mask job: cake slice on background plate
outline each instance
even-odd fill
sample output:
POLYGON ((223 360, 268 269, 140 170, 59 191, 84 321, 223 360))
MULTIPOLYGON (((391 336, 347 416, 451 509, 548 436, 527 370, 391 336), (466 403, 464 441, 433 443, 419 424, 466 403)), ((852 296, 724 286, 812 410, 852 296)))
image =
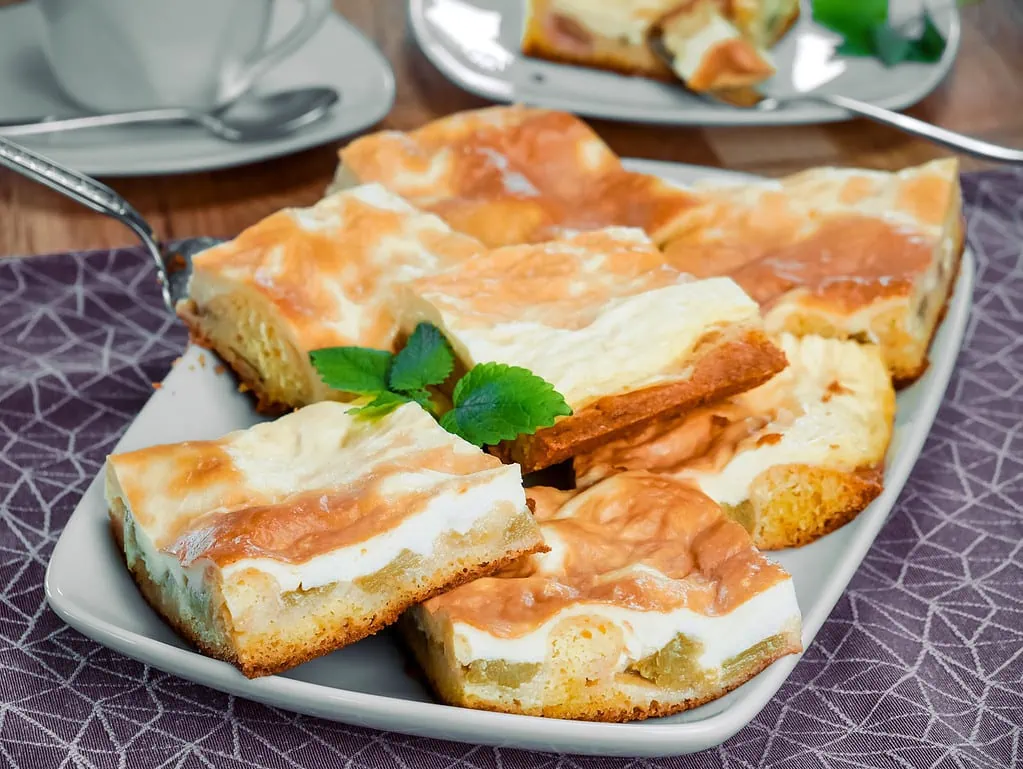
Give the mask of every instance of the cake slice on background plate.
POLYGON ((177 313, 188 325, 194 341, 215 351, 256 395, 259 411, 273 414, 338 395, 327 389, 310 363, 309 352, 323 347, 356 346, 393 350, 397 344, 398 321, 392 301, 395 284, 459 263, 482 250, 483 246, 470 237, 452 232, 442 220, 420 211, 379 185, 367 185, 327 197, 309 208, 285 208, 254 225, 234 239, 195 255, 187 299, 178 304, 177 313))
POLYGON ((785 334, 777 340, 790 365, 762 386, 679 417, 656 420, 574 459, 577 482, 583 488, 621 471, 647 470, 688 482, 711 497, 746 528, 758 549, 775 549, 804 545, 842 526, 865 508, 882 490, 883 464, 894 426, 895 394, 878 347, 850 341, 809 336, 800 338, 785 334))
POLYGON ((799 0, 743 0, 734 3, 721 0, 607 0, 597 3, 574 0, 529 0, 522 49, 527 56, 669 81, 677 76, 695 91, 719 90, 752 85, 771 76, 774 70, 767 52, 799 17, 799 0), (651 50, 650 37, 659 35, 674 58, 670 67, 651 50))
POLYGON ((491 577, 480 579, 418 605, 404 616, 399 626, 441 700, 453 705, 538 716, 605 721, 627 721, 680 712, 717 698, 748 680, 779 658, 801 650, 801 618, 791 577, 755 549, 744 529, 701 492, 674 479, 638 472, 619 474, 577 494, 542 487, 528 490, 550 552, 529 557, 491 577))
POLYGON ((767 331, 858 339, 880 345, 890 373, 898 386, 908 385, 926 370, 928 348, 950 295, 965 242, 957 160, 946 159, 892 173, 853 169, 815 168, 781 180, 722 186, 700 186, 694 191, 706 202, 689 210, 664 248, 668 261, 681 270, 702 277, 729 275, 762 305, 767 331))
POLYGON ((113 531, 129 569, 146 600, 176 631, 206 654, 233 663, 249 678, 279 672, 354 642, 393 622, 407 607, 545 547, 524 495, 519 467, 505 464, 444 430, 419 406, 411 402, 384 416, 370 419, 355 414, 352 405, 324 401, 264 424, 214 440, 162 445, 109 457, 106 472, 106 494, 113 531))
POLYGON ((785 355, 764 335, 757 305, 728 277, 698 281, 664 264, 663 256, 639 229, 609 228, 533 245, 510 246, 489 251, 450 270, 413 281, 402 289, 403 324, 410 330, 423 320, 433 324, 447 337, 463 371, 482 363, 498 363, 524 368, 545 380, 562 396, 574 413, 534 432, 491 448, 501 459, 521 463, 524 473, 541 469, 593 448, 619 431, 655 416, 675 414, 760 385, 784 367, 785 355))

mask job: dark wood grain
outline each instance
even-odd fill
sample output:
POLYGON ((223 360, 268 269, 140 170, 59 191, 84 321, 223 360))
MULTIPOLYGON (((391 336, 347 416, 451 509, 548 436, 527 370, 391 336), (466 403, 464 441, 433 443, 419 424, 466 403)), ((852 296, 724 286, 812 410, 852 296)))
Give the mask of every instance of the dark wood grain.
MULTIPOLYGON (((836 164, 895 169, 943 155, 943 149, 862 120, 821 126, 762 128, 673 128, 595 121, 595 129, 622 155, 687 162, 773 175, 789 173, 813 165, 836 164)), ((237 169, 180 176, 107 180, 136 206, 165 238, 197 234, 228 236, 284 205, 307 205, 320 197, 335 168, 336 147, 321 147, 291 156, 237 169)), ((985 0, 963 10, 964 32, 960 57, 947 81, 909 113, 940 125, 998 142, 1023 147, 1023 0, 985 0)), ((483 106, 486 102, 457 88, 440 75, 418 50, 405 31, 406 0, 335 0, 336 8, 378 44, 394 67, 398 86, 396 105, 379 127, 408 129, 450 112, 483 106)), ((132 236, 118 225, 10 172, 0 168, 0 255, 19 255, 130 244, 132 236)), ((985 167, 975 160, 963 159, 966 170, 985 167)))

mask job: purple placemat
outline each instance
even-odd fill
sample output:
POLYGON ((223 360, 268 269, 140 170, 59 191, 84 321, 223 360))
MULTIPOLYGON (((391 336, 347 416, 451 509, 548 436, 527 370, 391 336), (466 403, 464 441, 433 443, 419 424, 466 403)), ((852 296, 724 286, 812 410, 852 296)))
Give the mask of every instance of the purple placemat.
POLYGON ((727 769, 839 767, 1023 767, 1023 274, 1023 175, 998 172, 964 178, 971 241, 979 262, 975 303, 964 350, 927 446, 896 508, 838 606, 781 691, 751 725, 713 752, 658 761, 585 758, 476 747, 370 731, 268 708, 163 674, 98 646, 64 625, 45 605, 42 586, 46 563, 62 526, 109 451, 186 343, 184 331, 163 310, 146 259, 133 249, 0 262, 0 766, 34 769, 54 767, 325 769, 329 767, 430 769, 723 767, 727 769))

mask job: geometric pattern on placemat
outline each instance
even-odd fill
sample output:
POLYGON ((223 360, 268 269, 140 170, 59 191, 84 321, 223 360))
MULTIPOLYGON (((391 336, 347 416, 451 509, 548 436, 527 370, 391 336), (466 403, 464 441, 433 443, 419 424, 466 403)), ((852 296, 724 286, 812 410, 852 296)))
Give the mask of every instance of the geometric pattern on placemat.
POLYGON ((136 249, 0 261, 0 763, 9 767, 241 768, 401 767, 411 769, 722 767, 733 769, 904 767, 1001 769, 1023 765, 1023 206, 1023 175, 998 171, 964 178, 970 237, 978 262, 975 302, 963 352, 931 435, 900 500, 847 591, 780 692, 748 727, 714 751, 666 760, 626 760, 547 755, 414 738, 351 727, 258 705, 161 673, 97 645, 63 624, 45 605, 42 586, 45 566, 60 530, 109 451, 184 346, 185 332, 163 309, 152 272, 136 249))

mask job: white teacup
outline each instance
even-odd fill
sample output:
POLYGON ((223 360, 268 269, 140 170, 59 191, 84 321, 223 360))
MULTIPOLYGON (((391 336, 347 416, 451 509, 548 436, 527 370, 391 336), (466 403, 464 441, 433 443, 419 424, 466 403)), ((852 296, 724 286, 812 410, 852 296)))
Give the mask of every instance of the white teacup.
POLYGON ((43 19, 45 52, 58 83, 72 100, 92 111, 107 112, 164 107, 188 107, 205 110, 234 99, 249 88, 256 79, 304 44, 319 28, 331 8, 331 0, 302 0, 304 15, 278 43, 266 47, 274 0, 38 0, 43 19))

